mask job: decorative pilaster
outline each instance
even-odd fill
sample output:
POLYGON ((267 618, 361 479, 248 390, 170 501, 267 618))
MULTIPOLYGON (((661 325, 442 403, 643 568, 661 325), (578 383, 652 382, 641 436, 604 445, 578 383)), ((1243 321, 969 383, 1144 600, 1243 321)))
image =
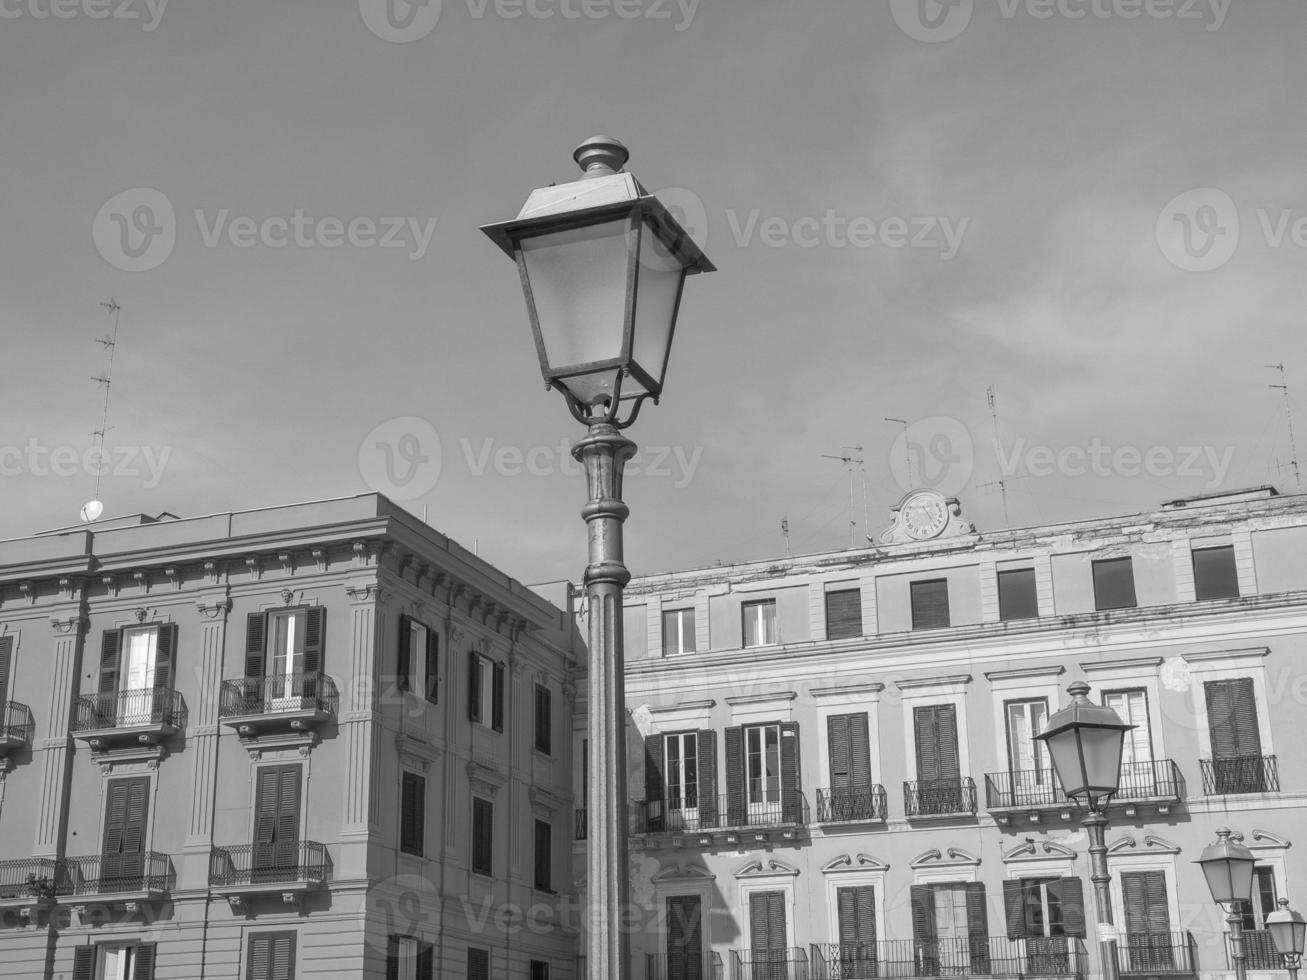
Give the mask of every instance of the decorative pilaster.
POLYGON ((67 793, 70 780, 69 766, 72 760, 69 735, 70 715, 78 690, 82 645, 86 625, 79 606, 69 611, 69 615, 63 618, 52 615, 53 647, 51 658, 51 698, 43 736, 33 750, 41 773, 40 798, 37 813, 37 824, 32 856, 37 857, 57 857, 67 819, 67 793))
POLYGON ((343 708, 341 728, 347 755, 343 773, 345 803, 343 834, 367 835, 379 817, 381 788, 379 726, 375 713, 375 698, 379 682, 377 657, 378 609, 384 607, 385 597, 377 582, 348 583, 345 590, 350 599, 350 662, 342 693, 343 708))
POLYGON ((194 754, 189 821, 185 847, 207 850, 212 843, 219 735, 218 725, 226 630, 231 603, 226 594, 203 596, 195 601, 202 618, 195 675, 197 696, 194 708, 194 723, 189 733, 190 747, 194 754))
POLYGON ((997 564, 993 559, 985 559, 980 561, 978 570, 979 574, 981 609, 981 623, 995 623, 1000 621, 1000 606, 998 593, 997 564))

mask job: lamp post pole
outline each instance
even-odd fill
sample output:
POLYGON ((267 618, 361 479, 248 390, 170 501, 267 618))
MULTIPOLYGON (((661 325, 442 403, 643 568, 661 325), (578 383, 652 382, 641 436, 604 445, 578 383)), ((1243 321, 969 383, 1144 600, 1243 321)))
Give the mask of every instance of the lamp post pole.
POLYGON ((625 925, 629 895, 626 739, 623 648, 623 590, 631 576, 623 561, 623 523, 630 510, 621 499, 623 470, 637 446, 609 423, 595 423, 573 449, 573 455, 584 467, 590 500, 581 513, 588 527, 589 561, 585 574, 588 621, 588 735, 590 747, 587 884, 588 890, 587 966, 593 980, 620 980, 629 976, 629 938, 625 925))
POLYGON ((1246 959, 1243 941, 1243 928, 1242 915, 1238 912, 1235 904, 1231 902, 1225 918, 1229 929, 1231 948, 1231 955, 1237 980, 1247 980, 1246 959))
POLYGON ((1111 878, 1107 866, 1105 833, 1108 821, 1104 812, 1095 810, 1089 813, 1082 822, 1090 841, 1089 851, 1092 883, 1094 888, 1097 920, 1100 936, 1100 955, 1104 980, 1119 980, 1116 931, 1114 925, 1109 886, 1111 878))

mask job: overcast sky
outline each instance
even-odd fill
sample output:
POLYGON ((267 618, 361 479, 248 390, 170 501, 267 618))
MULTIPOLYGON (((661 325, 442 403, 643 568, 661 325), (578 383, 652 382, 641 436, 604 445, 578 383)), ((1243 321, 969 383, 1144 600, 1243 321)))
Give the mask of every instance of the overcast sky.
POLYGON ((784 517, 794 554, 849 546, 849 473, 835 455, 858 456, 853 513, 863 540, 863 486, 874 536, 908 486, 939 485, 983 529, 1008 525, 1146 511, 1168 498, 1268 482, 1295 490, 1286 412, 1271 364, 1283 363, 1307 441, 1307 242, 1306 9, 1299 0, 892 0, 529 0, 388 0, 0 0, 0 133, 6 181, 0 200, 0 539, 71 523, 96 490, 93 430, 100 427, 108 298, 122 305, 100 497, 107 517, 142 511, 194 515, 381 490, 524 581, 579 577, 584 562, 583 487, 559 441, 580 436, 559 395, 542 390, 515 270, 477 226, 514 216, 532 188, 573 178, 572 148, 594 132, 619 136, 633 151, 629 169, 676 208, 720 270, 688 282, 665 395, 629 432, 646 450, 629 482, 628 562, 636 573, 785 554, 784 517), (985 393, 997 394, 998 444, 985 393))

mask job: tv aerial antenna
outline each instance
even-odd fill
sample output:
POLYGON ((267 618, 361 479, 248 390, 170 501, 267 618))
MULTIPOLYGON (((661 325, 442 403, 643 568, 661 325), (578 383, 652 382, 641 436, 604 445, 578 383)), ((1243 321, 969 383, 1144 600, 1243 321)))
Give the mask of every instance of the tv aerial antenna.
POLYGON ((1283 363, 1273 365, 1266 365, 1266 369, 1279 371, 1281 383, 1268 385, 1269 388, 1280 390, 1283 396, 1290 440, 1291 458, 1290 465, 1294 472, 1297 491, 1302 492, 1302 483, 1294 429, 1292 407, 1289 395, 1289 388, 1283 363))
POLYGON ((867 491, 862 446, 842 446, 840 454, 822 454, 823 458, 833 459, 842 462, 849 475, 849 515, 850 549, 857 547, 855 508, 855 489, 856 475, 859 471, 863 474, 862 483, 862 492, 864 516, 864 524, 869 528, 869 517, 867 507, 867 491))
POLYGON ((113 298, 100 304, 112 318, 112 330, 106 335, 95 340, 100 344, 107 357, 106 367, 100 375, 91 378, 103 391, 103 402, 101 426, 90 434, 96 439, 97 461, 94 498, 82 507, 80 517, 84 523, 93 523, 103 514, 104 505, 100 498, 101 480, 105 470, 104 447, 106 434, 110 429, 108 423, 113 369, 122 307, 113 298))

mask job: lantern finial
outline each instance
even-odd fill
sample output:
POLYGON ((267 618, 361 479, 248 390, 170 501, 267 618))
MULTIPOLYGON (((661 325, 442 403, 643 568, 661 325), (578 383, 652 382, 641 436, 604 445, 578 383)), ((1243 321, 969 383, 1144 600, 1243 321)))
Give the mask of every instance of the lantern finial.
POLYGON ((621 171, 630 157, 629 151, 622 142, 609 136, 597 135, 589 138, 577 147, 573 155, 574 159, 584 172, 584 178, 590 178, 608 176, 621 171))
POLYGON ((1080 680, 1072 683, 1068 686, 1067 691, 1071 696, 1074 702, 1088 702, 1087 696, 1090 690, 1090 686, 1084 680, 1080 680))

